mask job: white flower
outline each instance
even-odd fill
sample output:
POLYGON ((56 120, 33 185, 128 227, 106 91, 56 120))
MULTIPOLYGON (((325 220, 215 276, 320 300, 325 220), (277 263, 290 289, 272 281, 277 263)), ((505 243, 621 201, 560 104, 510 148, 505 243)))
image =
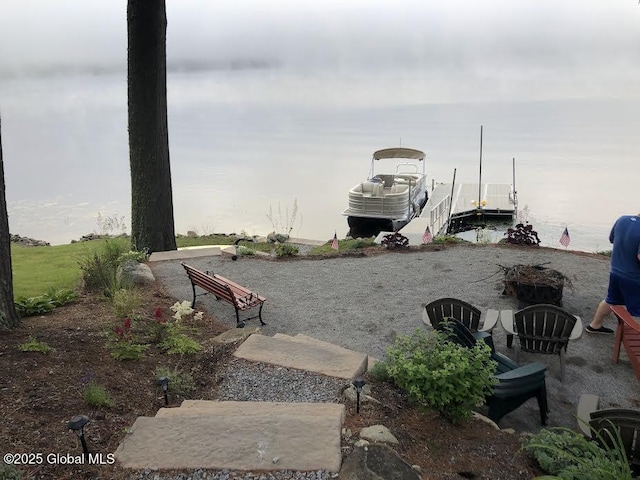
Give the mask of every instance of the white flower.
POLYGON ((194 319, 197 321, 201 320, 203 317, 203 312, 199 311, 201 312, 197 312, 194 316, 194 319))
POLYGON ((176 313, 172 316, 178 321, 181 320, 183 316, 191 314, 194 311, 189 301, 186 300, 182 302, 177 302, 169 308, 176 313))

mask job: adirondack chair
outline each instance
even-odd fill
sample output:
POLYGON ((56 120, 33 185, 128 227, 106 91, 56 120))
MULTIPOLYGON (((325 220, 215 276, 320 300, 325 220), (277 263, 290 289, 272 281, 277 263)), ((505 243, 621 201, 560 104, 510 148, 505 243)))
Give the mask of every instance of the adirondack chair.
POLYGON ((621 345, 624 345, 625 350, 637 379, 640 381, 640 323, 635 320, 623 306, 610 306, 618 320, 618 325, 615 336, 613 358, 614 363, 618 363, 621 345))
POLYGON ((481 311, 474 306, 464 301, 453 298, 442 298, 423 305, 422 319, 425 324, 434 327, 448 317, 455 318, 464 324, 471 332, 482 331, 491 332, 497 323, 499 316, 498 310, 488 309, 482 325, 480 324, 481 318, 481 311))
MULTIPOLYGON (((523 366, 519 366, 509 358, 492 349, 491 357, 497 364, 495 375, 499 383, 495 385, 492 395, 486 398, 485 402, 489 409, 487 416, 496 423, 509 413, 515 410, 530 398, 537 398, 542 426, 546 425, 548 414, 548 407, 545 377, 546 367, 540 363, 534 362, 523 366)), ((436 329, 447 334, 449 340, 468 348, 473 347, 477 341, 485 341, 491 339, 491 335, 486 332, 471 332, 463 323, 453 318, 449 318, 437 324, 436 329)))
POLYGON ((560 359, 560 380, 564 381, 564 357, 570 340, 574 340, 582 336, 582 324, 581 319, 560 307, 548 304, 538 304, 524 308, 514 313, 510 310, 503 310, 500 314, 501 323, 507 334, 507 346, 511 348, 514 334, 519 338, 519 348, 516 348, 516 361, 518 361, 520 351, 545 354, 558 354, 560 359))
POLYGON ((640 409, 614 408, 598 409, 598 397, 594 395, 581 395, 578 408, 579 424, 581 429, 586 436, 610 447, 614 445, 612 440, 617 438, 613 428, 618 431, 630 465, 636 476, 640 471, 640 409))

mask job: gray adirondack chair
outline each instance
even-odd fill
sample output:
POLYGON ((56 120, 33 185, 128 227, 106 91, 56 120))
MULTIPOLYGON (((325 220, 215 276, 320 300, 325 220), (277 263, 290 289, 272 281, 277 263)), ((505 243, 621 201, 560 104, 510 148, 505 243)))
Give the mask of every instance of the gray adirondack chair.
POLYGON ((507 346, 511 347, 514 335, 518 337, 519 348, 516 348, 516 361, 518 361, 520 351, 535 353, 559 355, 560 361, 560 379, 564 381, 564 357, 569 341, 578 339, 582 334, 582 323, 580 318, 560 307, 549 304, 539 304, 526 307, 514 313, 510 310, 503 310, 500 314, 501 323, 507 334, 507 346))
POLYGON ((425 324, 437 328, 437 324, 441 322, 446 318, 454 318, 461 322, 472 332, 480 331, 491 332, 497 323, 499 316, 499 311, 490 309, 488 310, 484 319, 482 319, 482 315, 480 310, 474 306, 462 300, 451 298, 442 298, 423 305, 422 317, 425 324))
POLYGON ((611 447, 618 433, 630 465, 636 475, 640 473, 640 409, 612 408, 598 409, 599 398, 595 395, 583 394, 578 405, 578 420, 580 428, 586 436, 611 447))

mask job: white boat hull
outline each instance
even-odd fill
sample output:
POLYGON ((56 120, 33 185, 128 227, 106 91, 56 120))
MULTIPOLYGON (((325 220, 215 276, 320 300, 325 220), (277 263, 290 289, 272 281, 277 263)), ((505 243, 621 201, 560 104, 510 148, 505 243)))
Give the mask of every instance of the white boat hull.
POLYGON ((359 184, 350 189, 348 196, 350 206, 341 213, 349 218, 350 236, 369 236, 374 235, 383 230, 391 230, 396 231, 408 223, 416 216, 427 201, 427 193, 424 176, 420 174, 403 174, 375 177, 371 180, 381 179, 382 181, 368 181, 359 184))

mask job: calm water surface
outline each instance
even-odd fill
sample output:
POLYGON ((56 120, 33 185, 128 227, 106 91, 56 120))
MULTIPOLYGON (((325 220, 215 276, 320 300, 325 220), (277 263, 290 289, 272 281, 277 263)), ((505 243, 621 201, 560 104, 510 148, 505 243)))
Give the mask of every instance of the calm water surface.
MULTIPOLYGON (((560 247, 558 240, 566 224, 571 236, 570 249, 592 251, 610 248, 606 237, 617 215, 640 212, 639 166, 640 132, 639 100, 555 100, 532 102, 473 102, 439 101, 435 92, 413 92, 394 87, 393 82, 357 79, 335 80, 256 71, 183 73, 169 75, 169 128, 176 232, 241 232, 263 235, 274 229, 268 212, 276 223, 286 224, 295 202, 298 208, 292 235, 323 240, 347 234, 346 219, 339 214, 346 207, 346 191, 366 177, 372 151, 400 144, 427 152, 427 173, 437 182, 450 182, 456 168, 456 181, 477 182, 480 125, 484 125, 483 181, 494 183, 512 183, 512 158, 516 158, 516 184, 521 208, 538 231, 544 245, 560 247)), ((0 100, 7 197, 11 232, 62 244, 98 229, 96 215, 124 217, 129 223, 130 199, 126 99, 126 77, 122 74, 99 76, 0 79, 0 100)))

